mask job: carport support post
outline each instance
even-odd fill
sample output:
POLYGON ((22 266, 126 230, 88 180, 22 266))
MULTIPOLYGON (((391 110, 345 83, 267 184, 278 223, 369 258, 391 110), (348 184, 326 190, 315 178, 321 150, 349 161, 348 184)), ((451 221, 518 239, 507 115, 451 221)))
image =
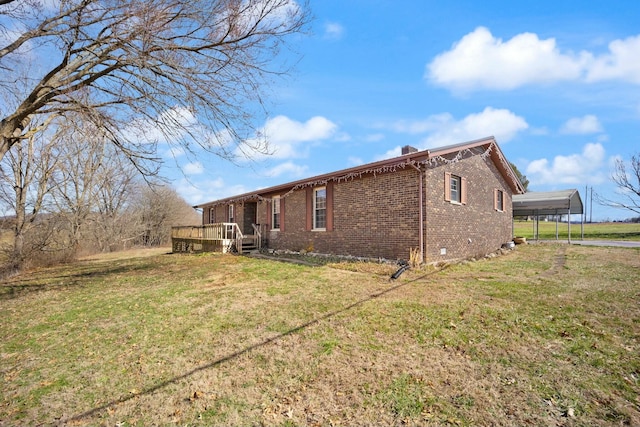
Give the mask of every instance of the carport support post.
POLYGON ((568 216, 568 243, 571 243, 571 208, 569 203, 568 216))

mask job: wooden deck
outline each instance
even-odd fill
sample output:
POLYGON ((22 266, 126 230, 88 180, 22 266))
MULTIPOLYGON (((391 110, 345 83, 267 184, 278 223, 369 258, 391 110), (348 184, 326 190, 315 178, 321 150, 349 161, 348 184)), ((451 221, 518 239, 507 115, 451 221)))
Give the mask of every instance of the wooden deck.
POLYGON ((261 245, 261 236, 258 228, 254 225, 254 234, 251 235, 243 234, 237 223, 217 223, 200 226, 188 226, 172 227, 172 250, 174 253, 211 252, 218 252, 227 253, 232 252, 241 254, 251 250, 260 249, 261 245))

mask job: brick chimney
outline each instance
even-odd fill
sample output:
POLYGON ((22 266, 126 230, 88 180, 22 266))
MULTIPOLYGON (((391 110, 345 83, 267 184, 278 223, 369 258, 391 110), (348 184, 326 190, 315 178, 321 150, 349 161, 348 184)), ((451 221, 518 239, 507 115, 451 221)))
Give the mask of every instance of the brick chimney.
POLYGON ((419 150, 417 148, 407 145, 403 147, 401 152, 403 156, 404 155, 416 152, 419 150))

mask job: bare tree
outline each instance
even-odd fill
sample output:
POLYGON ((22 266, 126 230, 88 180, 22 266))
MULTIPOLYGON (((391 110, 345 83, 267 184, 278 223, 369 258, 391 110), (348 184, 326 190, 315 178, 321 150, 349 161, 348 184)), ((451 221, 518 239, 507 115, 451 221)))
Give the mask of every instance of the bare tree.
POLYGON ((158 246, 170 243, 172 226, 197 224, 200 218, 196 212, 173 188, 162 185, 151 186, 142 184, 136 192, 137 196, 134 201, 134 211, 138 226, 139 232, 136 242, 145 246, 158 246))
POLYGON ((618 186, 617 197, 608 197, 598 194, 595 195, 596 200, 599 204, 616 208, 627 209, 640 215, 640 152, 632 155, 628 165, 621 159, 616 160, 614 171, 610 179, 618 186))
POLYGON ((127 241, 134 239, 138 232, 135 221, 135 217, 131 207, 131 202, 134 197, 137 186, 135 170, 127 163, 123 157, 116 155, 109 160, 109 166, 99 169, 99 183, 96 187, 95 211, 91 228, 94 240, 102 252, 110 252, 122 249, 127 241))
POLYGON ((158 158, 155 143, 160 138, 142 134, 149 128, 190 153, 196 146, 229 159, 238 147, 246 152, 267 149, 263 143, 248 143, 246 138, 254 133, 256 115, 265 112, 265 90, 272 77, 287 75, 290 65, 275 59, 290 37, 302 31, 308 21, 307 5, 287 0, 66 0, 50 6, 28 9, 38 3, 30 0, 18 2, 3 0, 0 4, 0 13, 8 23, 0 29, 0 89, 15 97, 14 108, 0 108, 0 160, 14 146, 27 137, 37 115, 64 115, 70 112, 83 112, 84 116, 105 130, 110 139, 144 173, 156 172, 158 158))
POLYGON ((95 202, 95 191, 94 184, 97 180, 97 170, 100 166, 104 157, 104 141, 94 138, 87 138, 84 134, 69 126, 61 125, 64 136, 57 144, 57 148, 62 165, 53 174, 52 179, 56 184, 53 199, 56 209, 56 213, 64 224, 68 234, 64 244, 71 248, 77 248, 78 243, 81 239, 80 233, 90 214, 95 202))
POLYGON ((110 143, 102 129, 82 120, 82 115, 70 114, 58 127, 58 138, 54 143, 56 150, 59 166, 50 178, 55 185, 51 196, 55 207, 55 212, 67 233, 64 243, 75 253, 80 249, 80 243, 83 242, 83 249, 93 252, 95 243, 101 250, 111 250, 115 248, 114 243, 122 240, 122 231, 115 224, 128 222, 121 218, 137 175, 136 170, 123 154, 110 143))
POLYGON ((3 160, 0 164, 0 200, 14 212, 15 216, 13 223, 13 243, 8 255, 9 269, 19 269, 29 255, 47 245, 50 235, 49 231, 44 231, 43 222, 37 222, 38 216, 41 213, 46 196, 51 193, 50 179, 56 167, 57 159, 41 133, 30 132, 29 139, 21 140, 17 145, 3 160), (33 232, 37 227, 41 231, 37 233, 33 232), (27 239, 30 234, 32 239, 27 239))

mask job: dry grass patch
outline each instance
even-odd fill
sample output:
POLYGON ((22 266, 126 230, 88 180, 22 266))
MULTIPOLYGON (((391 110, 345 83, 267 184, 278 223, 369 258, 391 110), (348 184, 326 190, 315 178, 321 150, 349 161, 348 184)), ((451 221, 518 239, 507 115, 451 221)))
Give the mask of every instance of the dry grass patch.
POLYGON ((4 381, 0 394, 0 424, 135 425, 163 424, 214 425, 615 425, 640 423, 640 250, 618 248, 598 248, 558 245, 525 245, 503 257, 451 266, 441 271, 409 270, 396 281, 389 281, 390 272, 372 264, 314 267, 225 255, 159 255, 126 259, 92 260, 58 268, 39 270, 14 279, 0 288, 0 373, 4 381))

